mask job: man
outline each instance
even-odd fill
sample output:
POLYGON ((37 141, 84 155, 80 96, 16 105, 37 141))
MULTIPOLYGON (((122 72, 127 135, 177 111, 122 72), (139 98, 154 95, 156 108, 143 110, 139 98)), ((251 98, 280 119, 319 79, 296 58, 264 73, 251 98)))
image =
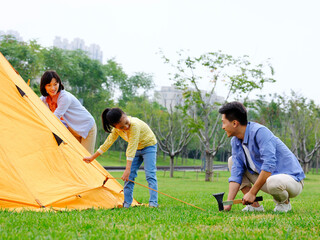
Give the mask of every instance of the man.
MULTIPOLYGON (((247 112, 245 107, 239 102, 232 102, 226 104, 219 109, 219 113, 222 114, 222 127, 225 131, 228 137, 233 137, 231 141, 232 149, 232 157, 229 158, 228 164, 231 171, 231 176, 229 179, 229 187, 228 200, 234 200, 240 188, 244 195, 242 202, 246 206, 242 211, 264 211, 263 206, 254 201, 259 189, 273 196, 276 205, 274 209, 275 212, 287 212, 291 210, 290 198, 298 196, 301 192, 303 188, 303 181, 305 175, 297 159, 294 155, 281 140, 274 135, 269 129, 257 123, 247 121, 247 112)), ((232 205, 224 206, 224 211, 229 211, 232 205)))

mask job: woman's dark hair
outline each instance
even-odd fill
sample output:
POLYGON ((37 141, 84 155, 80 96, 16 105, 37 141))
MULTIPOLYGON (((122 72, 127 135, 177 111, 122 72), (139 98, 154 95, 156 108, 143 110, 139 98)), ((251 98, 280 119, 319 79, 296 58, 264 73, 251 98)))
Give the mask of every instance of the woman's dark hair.
POLYGON ((103 112, 101 116, 102 118, 102 123, 104 131, 107 132, 111 133, 112 129, 115 125, 115 124, 119 123, 121 118, 123 114, 126 114, 119 108, 106 108, 103 112))
POLYGON ((247 125, 248 121, 247 120, 247 111, 243 104, 239 102, 233 101, 235 102, 231 102, 224 105, 219 109, 219 113, 221 114, 225 114, 225 118, 229 120, 230 121, 237 120, 242 125, 247 125))
POLYGON ((40 91, 42 95, 43 96, 47 96, 49 95, 46 90, 45 87, 45 86, 51 82, 53 78, 55 78, 57 82, 58 84, 59 82, 59 87, 58 92, 59 92, 64 89, 64 87, 59 76, 56 72, 52 70, 48 70, 42 75, 40 83, 40 91))

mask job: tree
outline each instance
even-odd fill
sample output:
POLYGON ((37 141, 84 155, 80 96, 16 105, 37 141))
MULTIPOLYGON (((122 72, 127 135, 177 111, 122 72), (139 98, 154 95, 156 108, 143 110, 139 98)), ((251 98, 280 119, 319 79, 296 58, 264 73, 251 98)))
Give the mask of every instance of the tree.
POLYGON ((159 126, 154 128, 154 132, 157 137, 160 150, 166 154, 170 156, 170 177, 173 177, 174 169, 174 158, 179 154, 180 154, 190 141, 193 135, 189 130, 189 128, 186 123, 184 115, 178 111, 173 111, 172 109, 169 111, 164 111, 162 116, 157 118, 157 125, 159 126), (166 122, 162 120, 167 119, 166 122))
POLYGON ((125 107, 128 102, 135 97, 140 96, 139 91, 143 91, 142 95, 146 94, 149 90, 153 88, 154 86, 152 75, 142 72, 138 72, 131 76, 129 76, 124 72, 122 67, 120 64, 116 63, 114 59, 110 59, 105 67, 106 72, 109 77, 110 75, 110 80, 112 81, 113 87, 120 89, 120 95, 118 99, 119 105, 121 107, 125 107))
POLYGON ((141 72, 137 72, 139 73, 136 73, 132 76, 128 77, 125 81, 118 82, 118 86, 121 91, 121 95, 119 99, 118 98, 119 104, 120 106, 124 106, 134 97, 139 95, 138 92, 139 90, 143 90, 142 94, 146 94, 149 90, 153 88, 154 84, 153 82, 152 75, 145 73, 141 72))
POLYGON ((266 126, 276 135, 284 141, 286 141, 287 133, 288 133, 287 116, 282 106, 282 98, 277 94, 275 94, 269 97, 273 97, 272 98, 271 102, 268 102, 263 95, 260 95, 258 99, 251 102, 247 102, 246 104, 248 111, 248 119, 251 121, 255 121, 262 124, 266 126))
POLYGON ((309 167, 317 152, 320 147, 320 134, 319 130, 320 124, 319 125, 320 109, 316 105, 313 100, 308 101, 305 97, 300 96, 292 91, 291 98, 281 97, 283 104, 285 110, 287 114, 286 122, 289 128, 289 132, 291 139, 291 150, 296 156, 303 167, 304 172, 309 172, 309 167))
MULTIPOLYGON (((42 64, 41 54, 40 53, 42 49, 40 45, 34 40, 27 42, 19 41, 14 37, 10 35, 2 35, 0 43, 0 49, 2 53, 14 68, 20 75, 25 81, 31 80, 35 80, 38 77, 42 64)), ((35 92, 39 93, 38 85, 35 81, 31 81, 31 86, 35 92)))
POLYGON ((213 176, 213 160, 219 149, 226 143, 226 136, 221 129, 220 123, 220 117, 218 110, 222 103, 227 101, 232 98, 236 99, 243 98, 247 99, 250 92, 256 89, 261 89, 266 82, 272 82, 276 81, 270 77, 273 75, 273 69, 268 62, 262 64, 254 65, 250 63, 247 56, 235 58, 230 55, 224 54, 221 52, 212 52, 204 54, 198 57, 194 57, 186 56, 182 50, 178 55, 179 59, 173 64, 171 60, 162 55, 164 61, 172 66, 174 70, 170 75, 176 86, 183 91, 184 101, 183 111, 187 119, 191 131, 197 134, 204 148, 206 156, 206 181, 211 181, 213 176), (215 93, 218 88, 222 88, 225 93, 224 98, 220 100, 215 93), (206 91, 200 90, 200 85, 203 80, 210 84, 206 91))

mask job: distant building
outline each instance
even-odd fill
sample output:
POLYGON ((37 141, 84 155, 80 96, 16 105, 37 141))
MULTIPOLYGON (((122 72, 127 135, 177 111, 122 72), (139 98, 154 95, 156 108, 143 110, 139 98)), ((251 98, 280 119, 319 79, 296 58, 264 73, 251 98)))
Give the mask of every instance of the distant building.
POLYGON ((94 59, 100 61, 102 64, 103 58, 103 53, 100 49, 100 46, 96 44, 91 44, 90 46, 86 46, 84 40, 79 38, 77 38, 73 39, 73 41, 69 43, 70 42, 66 39, 61 39, 61 37, 56 36, 53 42, 53 46, 63 49, 68 50, 75 50, 79 49, 87 52, 89 57, 92 59, 94 59))
POLYGON ((173 86, 163 86, 162 85, 161 90, 157 91, 154 92, 154 97, 157 102, 161 105, 169 110, 169 111, 179 105, 182 105, 183 102, 182 91, 178 89, 173 86))
MULTIPOLYGON (((182 91, 178 89, 174 86, 162 86, 160 91, 155 91, 154 96, 155 101, 156 101, 161 105, 168 109, 168 111, 170 111, 179 105, 183 105, 183 100, 182 91)), ((224 102, 224 98, 215 94, 208 96, 206 96, 207 92, 203 90, 201 92, 202 96, 205 101, 208 101, 213 104, 215 102, 223 103, 224 102)))
POLYGON ((19 32, 12 30, 7 30, 9 31, 4 32, 6 31, 0 31, 0 39, 1 41, 3 37, 1 36, 6 35, 10 35, 16 38, 16 40, 21 41, 19 42, 23 41, 23 39, 20 35, 19 32))

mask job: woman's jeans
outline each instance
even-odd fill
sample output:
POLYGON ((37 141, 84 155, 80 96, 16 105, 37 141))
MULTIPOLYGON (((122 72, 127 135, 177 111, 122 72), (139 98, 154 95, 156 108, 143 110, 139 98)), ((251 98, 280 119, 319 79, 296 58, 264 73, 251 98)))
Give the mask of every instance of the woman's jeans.
MULTIPOLYGON (((130 180, 134 181, 137 176, 137 172, 143 161, 144 163, 144 167, 146 178, 149 188, 153 189, 158 190, 156 174, 157 169, 156 168, 157 144, 146 147, 140 150, 137 150, 136 154, 132 162, 131 169, 129 177, 130 180)), ((134 182, 126 181, 124 185, 124 201, 123 206, 127 208, 130 207, 133 200, 133 196, 134 182)), ((150 198, 149 201, 149 206, 154 207, 158 207, 158 193, 149 189, 150 198)))

